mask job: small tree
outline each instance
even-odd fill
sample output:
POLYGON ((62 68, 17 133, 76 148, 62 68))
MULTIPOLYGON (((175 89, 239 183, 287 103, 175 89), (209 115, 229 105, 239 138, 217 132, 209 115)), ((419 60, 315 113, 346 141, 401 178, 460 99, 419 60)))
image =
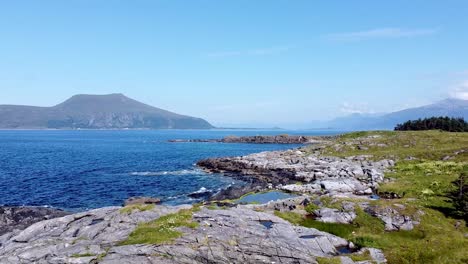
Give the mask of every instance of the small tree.
POLYGON ((453 191, 449 193, 449 197, 452 201, 457 213, 468 223, 468 165, 465 165, 462 172, 457 180, 453 181, 452 184, 455 187, 453 191))

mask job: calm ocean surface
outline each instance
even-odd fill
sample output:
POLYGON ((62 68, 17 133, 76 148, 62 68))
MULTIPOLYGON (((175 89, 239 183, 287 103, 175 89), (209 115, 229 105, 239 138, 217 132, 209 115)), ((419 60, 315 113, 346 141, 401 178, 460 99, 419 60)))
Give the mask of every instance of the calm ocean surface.
POLYGON ((104 206, 119 205, 127 198, 133 196, 152 196, 161 198, 167 204, 191 203, 198 201, 186 196, 191 193, 206 189, 214 192, 233 184, 242 184, 222 175, 216 174, 206 174, 193 165, 200 159, 212 157, 243 155, 262 151, 288 149, 299 145, 198 143, 167 143, 169 139, 221 138, 228 135, 271 135, 282 134, 321 135, 338 134, 333 131, 291 131, 241 130, 173 130, 83 131, 0 131, 0 205, 20 205, 49 206, 72 211, 80 211, 104 206))

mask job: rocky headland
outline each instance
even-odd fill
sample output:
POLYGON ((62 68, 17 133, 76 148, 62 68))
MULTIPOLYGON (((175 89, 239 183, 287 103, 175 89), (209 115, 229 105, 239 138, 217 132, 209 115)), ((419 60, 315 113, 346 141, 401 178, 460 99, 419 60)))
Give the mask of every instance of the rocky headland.
POLYGON ((198 142, 203 143, 239 143, 262 144, 308 144, 319 143, 334 137, 329 136, 320 137, 316 136, 306 136, 284 135, 277 135, 273 136, 241 136, 243 137, 231 136, 225 137, 221 139, 177 139, 169 140, 169 142, 176 143, 198 142))
MULTIPOLYGON (((433 200, 427 193, 408 196, 411 188, 425 188, 425 183, 398 185, 404 192, 391 187, 401 182, 401 166, 430 166, 419 161, 422 157, 429 158, 425 152, 418 152, 419 143, 412 138, 400 142, 396 139, 388 140, 387 134, 358 134, 334 139, 322 138, 318 144, 291 150, 256 153, 248 156, 201 160, 198 165, 209 172, 221 173, 244 180, 247 184, 220 192, 204 203, 193 205, 168 206, 160 205, 158 199, 140 197, 128 200, 123 207, 107 207, 37 222, 24 229, 10 229, 0 237, 0 263, 319 263, 463 263, 457 260, 465 259, 467 231, 463 225, 447 219, 438 212, 426 206, 433 200), (287 192, 293 197, 262 203, 241 201, 246 198, 275 192, 287 192), (379 198, 379 193, 394 199, 379 198)), ((457 158, 464 164, 464 152, 460 152, 460 144, 453 144, 453 149, 444 144, 444 152, 434 154, 433 159, 441 159, 437 171, 443 170, 446 163, 449 169, 458 168, 457 158), (442 159, 448 153, 459 153, 448 163, 442 159)), ((411 180, 425 167, 415 167, 411 180)), ((429 138, 423 138, 420 142, 427 145, 429 138)))

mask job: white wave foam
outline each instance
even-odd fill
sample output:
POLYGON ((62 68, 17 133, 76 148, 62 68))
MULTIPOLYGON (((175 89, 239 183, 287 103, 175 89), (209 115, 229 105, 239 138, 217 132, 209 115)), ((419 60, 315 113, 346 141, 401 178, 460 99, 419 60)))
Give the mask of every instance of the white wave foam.
POLYGON ((201 187, 200 189, 192 193, 204 193, 210 191, 212 191, 205 188, 206 187, 201 187))

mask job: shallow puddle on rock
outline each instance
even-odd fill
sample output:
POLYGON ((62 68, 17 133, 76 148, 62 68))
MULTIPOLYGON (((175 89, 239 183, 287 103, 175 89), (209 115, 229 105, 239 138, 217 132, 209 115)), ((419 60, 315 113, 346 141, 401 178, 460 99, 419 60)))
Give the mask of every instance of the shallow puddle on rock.
POLYGON ((319 237, 319 235, 304 235, 299 237, 302 239, 313 239, 319 237))
POLYGON ((341 254, 350 254, 354 252, 353 249, 352 249, 347 246, 342 246, 340 247, 336 247, 337 251, 341 254))
POLYGON ((287 193, 278 191, 270 191, 272 192, 260 193, 256 193, 247 195, 239 199, 236 203, 241 204, 257 203, 260 204, 269 203, 267 202, 297 197, 297 195, 287 193))
POLYGON ((260 223, 261 224, 268 229, 271 229, 274 223, 272 221, 266 220, 261 220, 259 221, 260 223))

